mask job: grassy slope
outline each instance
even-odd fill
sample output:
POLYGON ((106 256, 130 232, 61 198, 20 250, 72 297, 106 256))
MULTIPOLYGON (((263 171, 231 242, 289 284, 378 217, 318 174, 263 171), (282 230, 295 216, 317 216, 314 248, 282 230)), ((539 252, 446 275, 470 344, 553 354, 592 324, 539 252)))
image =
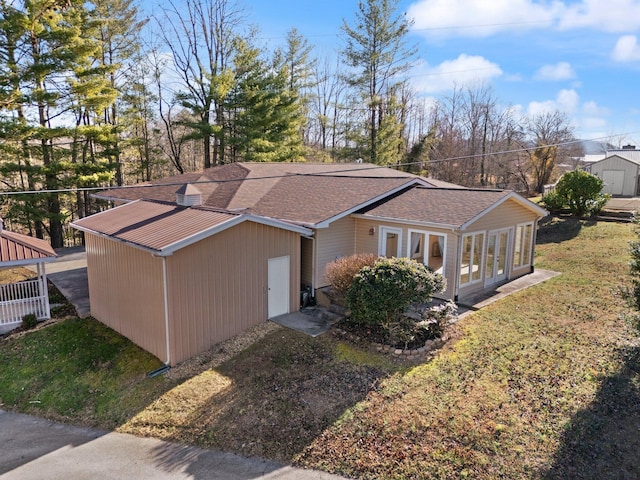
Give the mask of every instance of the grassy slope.
POLYGON ((627 280, 627 243, 631 236, 630 225, 563 220, 544 226, 539 237, 537 265, 562 272, 561 276, 496 303, 458 323, 455 339, 433 360, 418 366, 399 365, 326 335, 315 339, 279 328, 219 366, 196 359, 187 375, 146 379, 144 374, 159 365, 158 361, 97 322, 71 319, 43 329, 0 341, 0 407, 73 422, 152 436, 252 455, 258 455, 363 478, 640 478, 640 428, 639 355, 629 330, 619 318, 625 306, 617 291, 627 280))
POLYGON ((433 361, 392 377, 331 428, 324 432, 299 458, 300 464, 366 478, 536 478, 640 478, 639 436, 640 391, 638 349, 629 345, 631 334, 619 317, 625 306, 617 290, 627 279, 627 242, 631 237, 629 225, 602 223, 594 226, 570 220, 550 223, 541 231, 537 266, 560 271, 562 275, 491 306, 461 322, 459 339, 433 361))
POLYGON ((162 379, 145 380, 145 373, 161 366, 159 361, 110 329, 92 319, 83 320, 70 318, 51 326, 0 340, 0 408, 47 417, 53 419, 109 429, 116 427, 145 406, 149 400, 166 388, 166 382, 162 379))

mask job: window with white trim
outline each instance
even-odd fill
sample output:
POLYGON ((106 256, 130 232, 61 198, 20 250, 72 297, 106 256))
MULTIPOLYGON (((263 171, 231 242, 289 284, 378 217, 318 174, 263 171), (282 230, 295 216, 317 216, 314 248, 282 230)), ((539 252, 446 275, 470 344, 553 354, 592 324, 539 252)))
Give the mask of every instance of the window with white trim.
POLYGON ((518 268, 527 266, 531 264, 531 260, 533 236, 533 222, 516 225, 514 247, 514 268, 518 268))
POLYGON ((460 277, 460 285, 470 284, 482 280, 481 273, 481 269, 485 232, 479 232, 477 233, 465 234, 462 239, 462 251, 460 277))
POLYGON ((379 236, 378 255, 386 257, 400 257, 401 255, 402 229, 383 226, 379 228, 379 236))
POLYGON ((424 231, 416 230, 409 230, 408 234, 407 247, 408 257, 429 267, 437 273, 444 274, 444 261, 446 257, 446 235, 424 231))

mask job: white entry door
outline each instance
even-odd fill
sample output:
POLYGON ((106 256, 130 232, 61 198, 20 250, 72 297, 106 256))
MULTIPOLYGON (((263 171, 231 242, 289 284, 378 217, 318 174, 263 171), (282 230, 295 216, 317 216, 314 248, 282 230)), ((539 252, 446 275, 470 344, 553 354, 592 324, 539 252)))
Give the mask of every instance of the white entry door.
POLYGON ((289 312, 290 268, 289 270, 290 261, 289 256, 285 256, 268 259, 268 318, 272 318, 289 312))
POLYGON ((509 241, 509 230, 501 230, 489 232, 487 245, 487 249, 485 269, 485 285, 491 285, 504 280, 507 278, 508 247, 509 241))

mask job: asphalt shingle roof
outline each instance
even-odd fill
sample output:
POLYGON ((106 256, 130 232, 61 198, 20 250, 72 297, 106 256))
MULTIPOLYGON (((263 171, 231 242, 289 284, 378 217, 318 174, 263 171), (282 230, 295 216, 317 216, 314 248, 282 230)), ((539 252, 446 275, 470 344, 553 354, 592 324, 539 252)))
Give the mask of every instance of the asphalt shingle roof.
POLYGON ((369 164, 319 164, 297 163, 235 163, 207 169, 202 173, 192 173, 165 178, 144 186, 107 190, 95 196, 122 201, 145 199, 176 202, 176 192, 187 184, 194 184, 202 195, 202 202, 204 206, 238 212, 247 212, 291 222, 313 224, 326 220, 357 207, 399 187, 420 180, 434 186, 444 183, 421 178, 415 175, 369 164))
POLYGON ((400 195, 390 199, 379 205, 364 209, 361 213, 369 217, 391 218, 413 222, 430 223, 457 226, 463 225, 482 213, 507 196, 513 193, 509 191, 493 190, 431 188, 415 187, 400 195))

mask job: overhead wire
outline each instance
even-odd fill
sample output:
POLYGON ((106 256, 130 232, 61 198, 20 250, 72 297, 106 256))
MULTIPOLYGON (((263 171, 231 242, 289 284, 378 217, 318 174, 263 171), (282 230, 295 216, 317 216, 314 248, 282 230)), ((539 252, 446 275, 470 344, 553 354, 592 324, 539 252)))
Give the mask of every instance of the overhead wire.
MULTIPOLYGON (((400 163, 388 165, 374 165, 359 167, 355 167, 351 169, 343 169, 338 172, 332 170, 320 171, 309 174, 299 174, 295 173, 261 176, 248 178, 244 177, 215 180, 195 180, 186 183, 195 184, 220 184, 233 182, 275 179, 291 177, 312 176, 326 176, 330 174, 337 174, 355 171, 359 172, 387 168, 397 168, 418 165, 432 164, 508 154, 524 152, 533 149, 566 146, 580 143, 586 141, 597 141, 640 133, 640 131, 635 131, 584 140, 575 140, 499 151, 465 155, 441 159, 400 163)), ((184 181, 179 182, 150 183, 116 186, 86 187, 15 191, 2 191, 0 195, 10 196, 17 195, 90 192, 95 191, 120 190, 138 188, 153 188, 185 185, 184 181)), ((201 172, 189 172, 197 174, 201 172)))

